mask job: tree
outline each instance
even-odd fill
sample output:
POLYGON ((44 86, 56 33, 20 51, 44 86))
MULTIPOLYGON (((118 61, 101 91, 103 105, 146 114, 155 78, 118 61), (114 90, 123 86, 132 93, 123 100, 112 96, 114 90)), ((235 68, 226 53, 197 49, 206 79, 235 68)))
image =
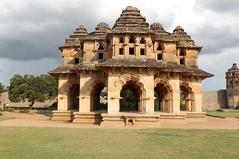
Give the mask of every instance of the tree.
POLYGON ((0 97, 2 93, 6 91, 5 90, 4 86, 0 81, 0 97))
POLYGON ((42 75, 38 76, 28 75, 20 76, 22 75, 15 75, 11 78, 10 82, 9 93, 9 97, 10 101, 14 102, 18 102, 22 101, 22 102, 26 101, 30 102, 29 107, 31 109, 36 101, 41 102, 54 99, 57 95, 57 82, 55 78, 51 76, 47 75, 42 75))

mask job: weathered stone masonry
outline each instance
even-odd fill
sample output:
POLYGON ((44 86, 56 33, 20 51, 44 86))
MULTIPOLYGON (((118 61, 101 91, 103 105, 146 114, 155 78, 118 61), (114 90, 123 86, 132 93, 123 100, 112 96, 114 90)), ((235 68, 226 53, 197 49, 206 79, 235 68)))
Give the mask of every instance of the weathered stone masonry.
POLYGON ((136 125, 141 124, 160 123, 160 119, 184 119, 188 117, 203 117, 202 108, 202 80, 212 75, 198 68, 198 55, 202 47, 197 46, 190 36, 179 26, 174 29, 173 33, 166 32, 160 23, 154 23, 149 26, 145 19, 137 8, 129 6, 122 11, 120 16, 116 21, 112 29, 106 23, 102 22, 95 27, 95 31, 88 33, 85 27, 81 25, 75 30, 60 48, 63 62, 62 65, 49 72, 59 79, 58 110, 53 113, 52 120, 60 120, 71 121, 79 123, 95 123, 103 125, 123 125, 131 124, 136 125), (136 99, 136 106, 127 110, 123 107, 122 102, 123 98, 122 93, 126 90, 132 90, 136 99), (100 105, 100 92, 107 87, 107 108, 102 109, 100 105), (180 110, 180 98, 183 94, 185 109, 180 110), (154 103, 159 103, 157 109, 154 103))

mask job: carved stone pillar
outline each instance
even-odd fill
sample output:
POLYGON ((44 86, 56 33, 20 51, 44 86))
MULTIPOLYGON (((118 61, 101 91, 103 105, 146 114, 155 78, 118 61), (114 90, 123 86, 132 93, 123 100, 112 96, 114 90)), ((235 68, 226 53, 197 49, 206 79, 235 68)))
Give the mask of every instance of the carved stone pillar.
POLYGON ((91 82, 91 76, 86 74, 81 74, 80 77, 80 87, 79 104, 79 112, 90 112, 90 99, 92 83, 91 82))
POLYGON ((61 75, 59 76, 58 85, 58 106, 56 111, 53 111, 53 114, 51 120, 69 121, 72 121, 73 117, 73 113, 70 111, 68 111, 69 98, 68 94, 69 94, 70 83, 69 80, 69 75, 61 75))

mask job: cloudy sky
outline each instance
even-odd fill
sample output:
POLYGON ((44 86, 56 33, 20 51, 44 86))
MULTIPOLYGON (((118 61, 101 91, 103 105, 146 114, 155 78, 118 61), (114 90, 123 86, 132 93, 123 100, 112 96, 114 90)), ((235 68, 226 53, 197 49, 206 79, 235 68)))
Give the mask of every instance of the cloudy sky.
POLYGON ((199 58, 199 66, 203 69, 215 75, 215 77, 208 79, 203 82, 203 86, 205 90, 225 89, 225 71, 234 63, 239 63, 239 0, 207 0, 203 1, 199 0, 124 0, 117 1, 101 0, 16 0, 0 0, 0 82, 9 85, 9 79, 15 74, 43 74, 61 64, 60 54, 57 47, 63 43, 65 38, 80 24, 85 25, 89 32, 93 31, 96 24, 101 21, 107 22, 112 27, 114 22, 126 6, 131 5, 138 7, 149 23, 160 22, 169 33, 178 25, 182 26, 189 35, 195 40, 198 45, 204 46, 199 58))

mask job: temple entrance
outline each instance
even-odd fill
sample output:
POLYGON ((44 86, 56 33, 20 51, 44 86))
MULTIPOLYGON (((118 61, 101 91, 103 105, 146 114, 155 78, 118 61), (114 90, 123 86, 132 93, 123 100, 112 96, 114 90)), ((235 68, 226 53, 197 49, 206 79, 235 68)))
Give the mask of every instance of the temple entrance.
POLYGON ((124 84, 120 93, 120 98, 121 96, 120 103, 120 111, 124 112, 131 111, 139 111, 140 103, 140 98, 141 94, 142 94, 140 89, 139 86, 137 86, 135 82, 131 81, 127 81, 125 85, 124 84))
POLYGON ((69 100, 68 106, 68 110, 78 111, 79 109, 79 84, 75 84, 73 85, 72 85, 69 91, 69 98, 68 102, 69 100))
POLYGON ((154 110, 157 111, 166 112, 170 112, 171 101, 170 94, 171 96, 169 89, 162 83, 158 83, 154 90, 155 101, 154 104, 154 110))
POLYGON ((104 83, 100 82, 98 83, 96 83, 93 88, 91 94, 91 103, 90 110, 93 111, 107 111, 107 105, 108 107, 107 98, 107 87, 105 87, 104 83))
POLYGON ((195 111, 195 105, 194 94, 191 89, 191 88, 185 85, 181 85, 180 88, 180 110, 183 111, 195 111))

